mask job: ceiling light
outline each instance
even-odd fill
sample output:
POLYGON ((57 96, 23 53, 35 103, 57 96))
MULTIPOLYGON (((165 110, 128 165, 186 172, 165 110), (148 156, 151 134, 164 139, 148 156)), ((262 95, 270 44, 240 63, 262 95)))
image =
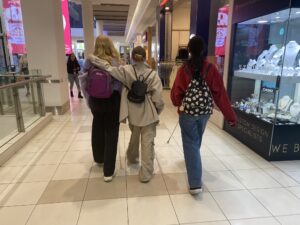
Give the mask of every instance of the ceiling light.
POLYGON ((165 9, 165 10, 169 11, 167 10, 170 10, 170 7, 166 6, 165 9))
POLYGON ((268 21, 266 20, 258 20, 260 21, 256 21, 260 24, 268 23, 268 21))
POLYGON ((300 14, 300 11, 297 11, 296 14, 300 14))
POLYGON ((279 19, 280 19, 280 16, 278 16, 274 18, 279 19))

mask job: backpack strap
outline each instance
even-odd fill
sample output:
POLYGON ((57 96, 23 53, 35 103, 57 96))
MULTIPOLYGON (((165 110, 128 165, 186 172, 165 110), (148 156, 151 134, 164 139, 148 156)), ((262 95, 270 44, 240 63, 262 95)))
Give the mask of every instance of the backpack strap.
POLYGON ((149 78, 153 71, 152 69, 146 77, 145 76, 144 82, 149 78))
POLYGON ((136 70, 133 64, 132 67, 134 71, 136 79, 137 81, 138 79, 138 78, 136 70))

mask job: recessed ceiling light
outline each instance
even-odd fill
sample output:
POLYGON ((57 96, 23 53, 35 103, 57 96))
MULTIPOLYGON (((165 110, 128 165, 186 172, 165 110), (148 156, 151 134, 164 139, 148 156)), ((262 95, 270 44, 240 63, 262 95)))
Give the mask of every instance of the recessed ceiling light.
POLYGON ((268 21, 266 20, 259 20, 258 22, 259 24, 268 23, 268 21))
POLYGON ((300 14, 300 11, 297 11, 296 14, 300 14))
POLYGON ((280 19, 280 16, 278 16, 274 18, 279 19, 280 19))

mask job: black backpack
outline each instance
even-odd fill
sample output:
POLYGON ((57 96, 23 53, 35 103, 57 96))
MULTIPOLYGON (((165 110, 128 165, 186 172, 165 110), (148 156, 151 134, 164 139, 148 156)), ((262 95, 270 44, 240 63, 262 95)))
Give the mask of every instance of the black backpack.
POLYGON ((136 79, 132 84, 127 96, 128 100, 134 103, 142 103, 145 101, 145 97, 148 92, 147 93, 148 86, 146 82, 149 77, 153 71, 153 69, 144 79, 144 76, 143 75, 137 76, 137 74, 134 66, 133 65, 134 74, 135 72, 136 79))
MULTIPOLYGON (((182 104, 184 107, 184 111, 185 113, 193 116, 206 115, 212 114, 213 108, 213 99, 209 88, 205 80, 208 74, 211 64, 209 64, 204 74, 201 74, 201 72, 196 70, 192 76, 191 77, 191 81, 186 91, 182 104)), ((186 72, 191 73, 189 70, 186 72)))

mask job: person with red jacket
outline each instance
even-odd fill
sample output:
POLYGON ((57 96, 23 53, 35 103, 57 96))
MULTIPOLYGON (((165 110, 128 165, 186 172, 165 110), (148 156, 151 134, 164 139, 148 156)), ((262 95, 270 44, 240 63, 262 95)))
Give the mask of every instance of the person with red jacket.
POLYGON ((213 111, 213 102, 217 105, 231 126, 235 126, 237 122, 237 117, 231 106, 230 101, 224 86, 223 80, 216 67, 208 62, 204 56, 205 48, 205 44, 203 40, 200 36, 195 36, 189 41, 188 48, 191 58, 179 69, 171 91, 171 99, 174 106, 178 107, 179 117, 179 121, 182 137, 185 162, 188 176, 189 190, 192 195, 202 192, 202 168, 200 150, 203 134, 208 120, 213 111))

